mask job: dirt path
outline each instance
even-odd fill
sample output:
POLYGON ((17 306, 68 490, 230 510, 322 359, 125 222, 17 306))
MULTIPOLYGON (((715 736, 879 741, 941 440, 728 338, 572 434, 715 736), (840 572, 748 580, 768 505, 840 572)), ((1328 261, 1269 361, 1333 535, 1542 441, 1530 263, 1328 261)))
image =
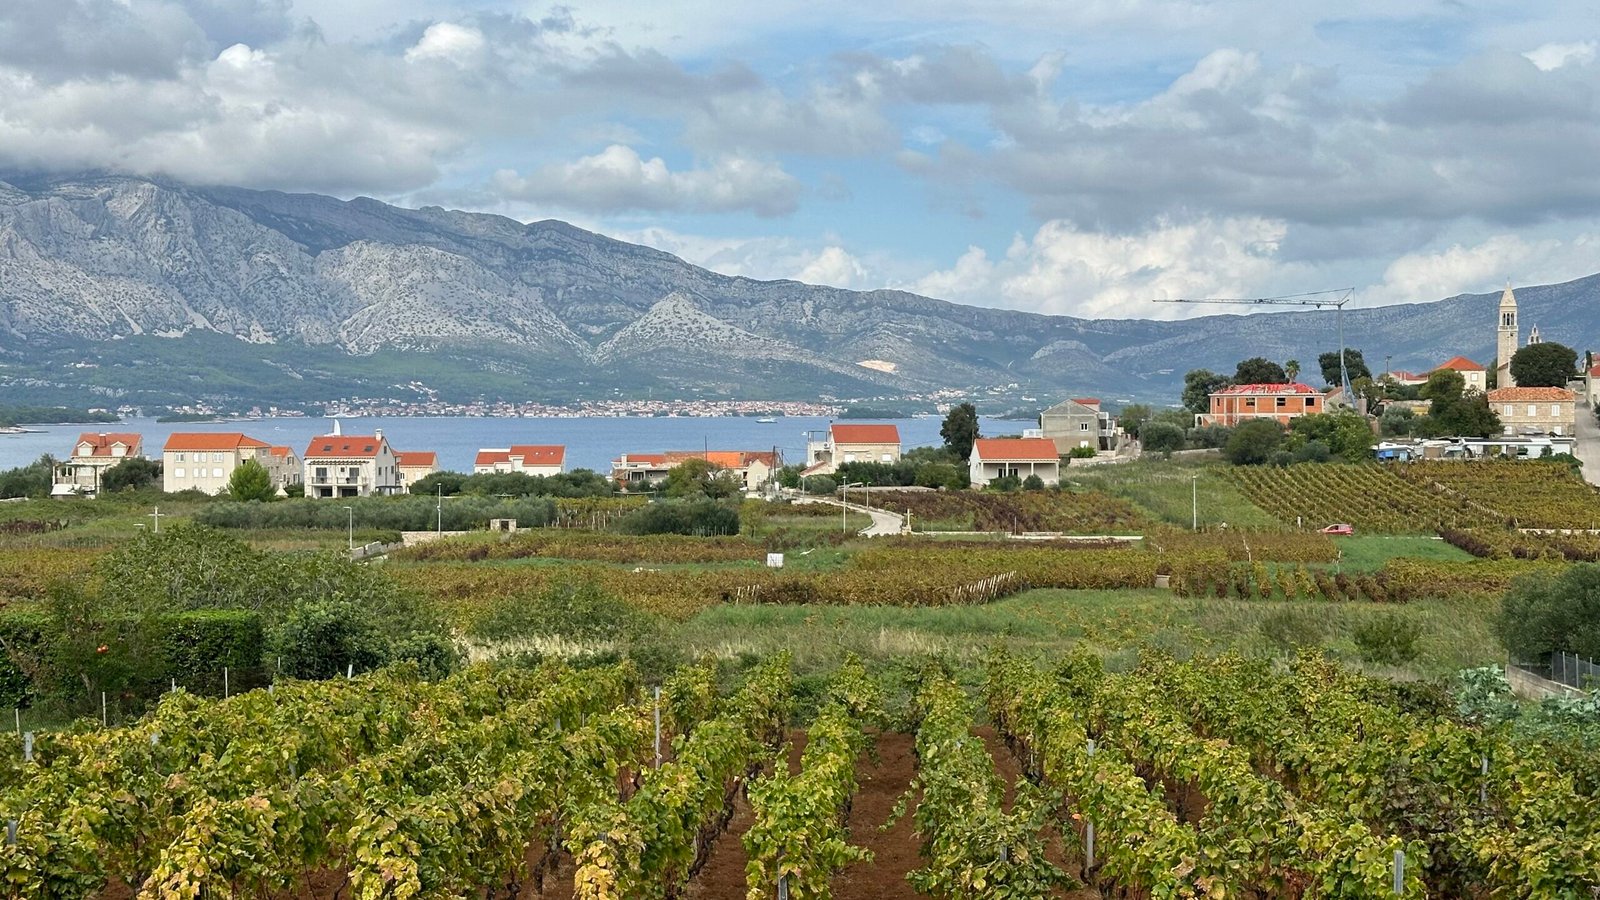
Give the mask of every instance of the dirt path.
POLYGON ((875 741, 878 763, 864 755, 857 767, 858 791, 853 802, 849 820, 851 843, 874 852, 874 860, 849 867, 834 881, 835 900, 906 900, 918 897, 905 879, 905 874, 920 865, 919 842, 915 835, 912 821, 916 806, 912 802, 906 813, 889 832, 882 832, 878 828, 887 821, 915 774, 912 735, 887 733, 877 735, 875 741))

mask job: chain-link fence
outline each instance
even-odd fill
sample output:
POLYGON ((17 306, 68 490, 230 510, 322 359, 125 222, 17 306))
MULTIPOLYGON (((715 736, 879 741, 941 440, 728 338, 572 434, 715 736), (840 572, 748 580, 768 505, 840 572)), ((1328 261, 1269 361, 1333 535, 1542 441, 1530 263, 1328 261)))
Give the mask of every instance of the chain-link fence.
POLYGON ((1580 689, 1600 688, 1600 665, 1590 659, 1559 651, 1550 654, 1547 658, 1533 661, 1515 662, 1516 667, 1546 679, 1580 689))

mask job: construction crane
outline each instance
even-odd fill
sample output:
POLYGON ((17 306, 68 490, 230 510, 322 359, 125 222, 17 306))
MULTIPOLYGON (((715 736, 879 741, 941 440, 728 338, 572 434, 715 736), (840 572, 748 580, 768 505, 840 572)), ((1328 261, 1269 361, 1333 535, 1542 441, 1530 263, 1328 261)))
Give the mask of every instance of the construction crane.
POLYGON ((1339 342, 1340 380, 1346 402, 1354 406, 1354 397, 1346 364, 1346 350, 1342 314, 1343 307, 1354 297, 1354 288, 1344 288, 1262 298, 1159 298, 1154 302, 1208 304, 1235 304, 1312 307, 1318 309, 1333 307, 1336 311, 1339 342))

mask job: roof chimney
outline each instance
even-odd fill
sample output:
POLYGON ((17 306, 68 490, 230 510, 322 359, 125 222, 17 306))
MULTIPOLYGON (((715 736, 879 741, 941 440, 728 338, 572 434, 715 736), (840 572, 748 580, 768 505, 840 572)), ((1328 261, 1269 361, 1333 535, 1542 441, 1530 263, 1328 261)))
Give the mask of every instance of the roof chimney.
POLYGON ((379 428, 374 430, 374 438, 381 441, 383 437, 383 432, 381 428, 379 428))

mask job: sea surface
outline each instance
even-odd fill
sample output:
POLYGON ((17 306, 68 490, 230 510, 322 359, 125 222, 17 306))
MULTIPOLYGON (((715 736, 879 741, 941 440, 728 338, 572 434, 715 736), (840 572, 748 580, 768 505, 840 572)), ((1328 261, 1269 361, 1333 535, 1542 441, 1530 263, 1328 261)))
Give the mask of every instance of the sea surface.
MULTIPOLYGON (((622 454, 684 450, 779 450, 788 462, 804 462, 807 432, 824 432, 832 421, 826 418, 789 416, 765 424, 752 417, 560 417, 538 418, 418 417, 345 417, 337 420, 343 434, 369 434, 380 428, 395 450, 438 452, 441 469, 470 472, 477 449, 521 444, 563 444, 567 447, 567 469, 586 468, 608 474, 611 461, 622 454)), ((158 423, 152 419, 128 419, 116 424, 26 426, 33 434, 0 434, 0 470, 24 465, 47 453, 61 459, 69 454, 78 435, 86 431, 120 431, 141 433, 146 456, 157 460, 168 436, 174 432, 240 432, 268 443, 289 445, 302 455, 313 438, 332 432, 335 420, 323 418, 271 418, 227 423, 158 423)), ((939 445, 942 417, 889 420, 899 427, 903 448, 939 445)), ((979 427, 984 435, 1014 434, 1037 423, 983 418, 979 427)))

